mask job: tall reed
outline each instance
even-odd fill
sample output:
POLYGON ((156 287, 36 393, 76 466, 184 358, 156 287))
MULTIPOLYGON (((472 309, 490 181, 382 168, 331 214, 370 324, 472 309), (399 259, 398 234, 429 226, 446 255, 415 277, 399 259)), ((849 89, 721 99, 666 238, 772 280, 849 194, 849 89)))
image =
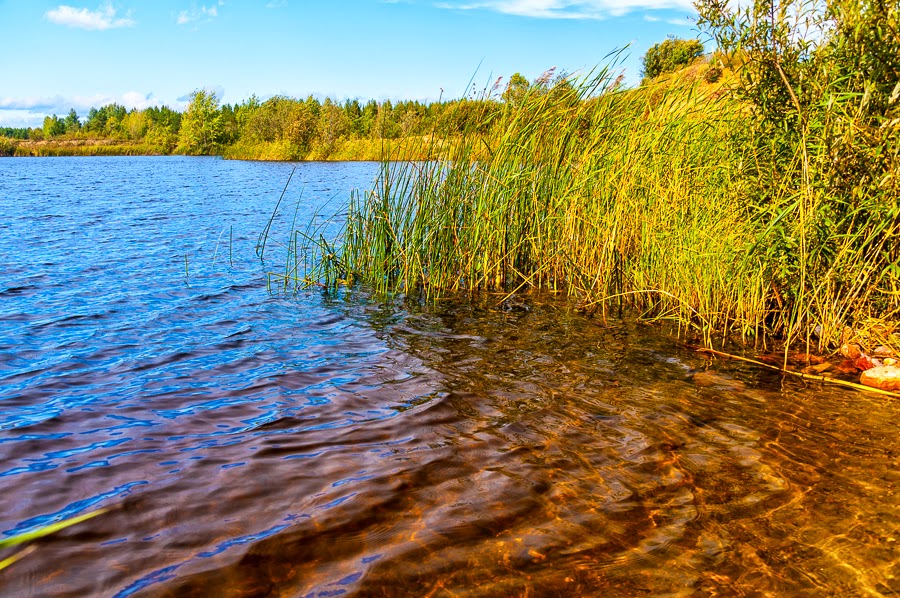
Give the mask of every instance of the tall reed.
MULTIPOLYGON (((707 338, 716 330, 738 326, 747 331, 759 326, 765 315, 765 284, 749 251, 756 238, 750 215, 741 201, 739 171, 744 147, 739 106, 692 82, 621 90, 608 69, 580 79, 565 81, 550 88, 536 86, 518 101, 505 103, 500 110, 485 108, 482 120, 474 119, 471 130, 449 144, 447 158, 414 162, 385 161, 375 189, 352 194, 342 234, 332 248, 328 281, 361 282, 383 292, 422 290, 426 293, 489 291, 515 292, 531 288, 549 288, 579 296, 585 308, 603 311, 613 304, 631 303, 658 317, 671 317, 701 330, 707 338)), ((311 282, 299 276, 299 285, 311 282)))
MULTIPOLYGON (((470 119, 471 128, 444 146, 445 157, 414 162, 385 160, 374 188, 351 196, 340 236, 329 240, 304 233, 292 254, 296 266, 285 270, 284 284, 364 284, 379 292, 497 292, 503 296, 535 287, 576 295, 585 309, 605 312, 626 304, 653 318, 670 318, 701 336, 708 345, 733 333, 746 337, 809 341, 815 333, 821 346, 836 345, 843 327, 865 318, 890 316, 898 312, 898 214, 896 197, 886 203, 883 191, 864 197, 844 197, 816 179, 831 150, 811 143, 811 134, 785 146, 794 156, 773 172, 771 154, 748 107, 719 85, 707 85, 690 69, 680 76, 622 90, 608 69, 552 86, 534 86, 523 98, 501 104, 483 101, 481 118, 470 119)), ((889 177, 879 184, 896 185, 889 177)))

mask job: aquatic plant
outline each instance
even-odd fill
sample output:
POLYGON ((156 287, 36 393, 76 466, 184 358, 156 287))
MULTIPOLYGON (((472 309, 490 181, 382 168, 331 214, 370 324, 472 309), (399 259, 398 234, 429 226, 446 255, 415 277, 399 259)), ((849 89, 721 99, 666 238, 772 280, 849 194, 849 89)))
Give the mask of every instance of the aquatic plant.
MULTIPOLYGON (((317 239, 308 239, 307 251, 329 256, 328 267, 314 272, 331 282, 361 282, 383 292, 421 290, 430 295, 443 292, 501 291, 509 294, 529 288, 547 288, 580 296, 584 308, 601 311, 628 302, 657 317, 673 317, 709 337, 713 331, 736 326, 759 327, 766 316, 764 282, 749 251, 756 239, 752 217, 738 190, 741 180, 735 168, 744 157, 743 121, 738 103, 698 83, 655 85, 623 91, 612 70, 604 69, 578 79, 568 78, 551 85, 533 85, 523 97, 477 114, 447 150, 447 158, 408 162, 385 161, 375 189, 351 196, 343 232, 325 251, 317 239)), ((313 281, 300 275, 294 282, 303 285, 313 281)))
MULTIPOLYGON (((385 162, 375 188, 351 196, 342 234, 324 249, 321 240, 310 239, 296 259, 327 255, 327 266, 304 269, 320 279, 298 276, 293 284, 362 282, 380 292, 517 292, 530 288, 548 288, 578 296, 585 309, 604 311, 627 303, 653 318, 671 318, 699 333, 708 345, 716 334, 815 344, 821 349, 839 346, 846 327, 862 327, 900 317, 900 57, 900 10, 871 2, 768 1, 737 8, 720 0, 700 3, 701 24, 715 36, 721 51, 715 60, 729 71, 706 77, 710 67, 698 64, 635 89, 622 89, 612 67, 578 78, 548 76, 511 94, 458 103, 450 110, 467 110, 444 155, 428 154, 419 162, 385 162)), ((900 336, 887 341, 897 349, 900 336)))
MULTIPOLYGON (((79 516, 73 517, 4 539, 0 539, 0 550, 13 547, 19 546, 77 524, 101 514, 105 512, 105 509, 100 509, 79 516)), ((25 556, 33 550, 33 547, 28 547, 15 553, 10 556, 0 560, 0 570, 10 566, 25 556)))
POLYGON ((836 346, 844 326, 900 314, 900 256, 896 242, 900 221, 896 187, 897 146, 886 145, 894 128, 879 133, 877 175, 852 184, 845 169, 830 166, 834 151, 847 152, 838 142, 853 144, 852 130, 863 133, 850 112, 855 104, 835 102, 810 112, 801 131, 776 136, 734 83, 734 75, 712 84, 703 80, 701 69, 692 67, 680 74, 633 89, 621 89, 610 68, 586 76, 531 86, 522 97, 501 103, 483 101, 442 157, 413 162, 385 161, 374 189, 352 194, 340 236, 327 240, 299 234, 304 243, 292 253, 296 264, 285 269, 284 285, 361 283, 383 293, 517 292, 544 287, 577 296, 584 308, 602 313, 627 304, 651 318, 670 318, 701 336, 706 344, 734 333, 747 337, 836 346))

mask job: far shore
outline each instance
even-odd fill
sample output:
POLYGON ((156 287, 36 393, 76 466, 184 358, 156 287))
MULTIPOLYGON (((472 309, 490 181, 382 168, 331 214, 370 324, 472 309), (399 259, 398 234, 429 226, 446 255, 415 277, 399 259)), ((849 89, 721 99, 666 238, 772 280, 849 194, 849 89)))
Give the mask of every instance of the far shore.
MULTIPOLYGON (((226 146, 205 155, 220 156, 227 159, 258 161, 380 161, 386 157, 399 160, 421 160, 435 157, 446 150, 447 141, 418 136, 395 139, 339 139, 326 150, 318 147, 304 153, 298 153, 295 148, 288 148, 276 143, 247 145, 226 146)), ((152 156, 179 155, 179 152, 137 141, 102 138, 70 138, 46 140, 6 140, 7 144, 0 146, 0 157, 65 157, 88 156, 152 156)))

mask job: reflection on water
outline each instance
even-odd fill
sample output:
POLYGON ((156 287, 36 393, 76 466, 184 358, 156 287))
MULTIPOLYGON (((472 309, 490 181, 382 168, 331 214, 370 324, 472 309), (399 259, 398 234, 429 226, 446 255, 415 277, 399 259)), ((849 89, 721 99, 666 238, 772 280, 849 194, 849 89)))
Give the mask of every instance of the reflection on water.
MULTIPOLYGON (((329 596, 346 595, 649 595, 887 595, 900 592, 900 448, 897 405, 889 399, 790 380, 741 364, 705 361, 651 328, 626 320, 600 325, 548 297, 528 297, 511 308, 495 298, 428 305, 374 302, 358 292, 271 297, 252 249, 290 167, 203 159, 0 160, 0 252, 9 257, 0 287, 0 529, 11 534, 104 506, 116 509, 38 542, 36 551, 0 574, 0 593, 7 595, 329 596), (221 243, 233 235, 230 260, 221 243)), ((368 184, 375 166, 310 164, 298 168, 306 213, 344 187, 368 184)))

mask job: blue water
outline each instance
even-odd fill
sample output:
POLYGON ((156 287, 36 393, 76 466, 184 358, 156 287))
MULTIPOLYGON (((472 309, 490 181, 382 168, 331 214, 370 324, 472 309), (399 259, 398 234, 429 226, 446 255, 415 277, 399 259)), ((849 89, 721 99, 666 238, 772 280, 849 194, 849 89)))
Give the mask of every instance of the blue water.
POLYGON ((297 164, 260 259, 259 240, 296 165, 179 157, 2 159, 0 165, 0 531, 6 538, 102 508, 101 515, 33 543, 35 550, 0 573, 0 594, 20 596, 499 595, 855 595, 899 592, 900 409, 891 399, 791 380, 735 362, 710 362, 654 328, 626 319, 599 323, 570 309, 564 300, 529 295, 510 303, 491 296, 426 304, 401 297, 374 299, 362 289, 281 293, 269 275, 283 271, 292 229, 311 221, 335 235, 350 190, 370 188, 379 166, 371 163, 297 164))

